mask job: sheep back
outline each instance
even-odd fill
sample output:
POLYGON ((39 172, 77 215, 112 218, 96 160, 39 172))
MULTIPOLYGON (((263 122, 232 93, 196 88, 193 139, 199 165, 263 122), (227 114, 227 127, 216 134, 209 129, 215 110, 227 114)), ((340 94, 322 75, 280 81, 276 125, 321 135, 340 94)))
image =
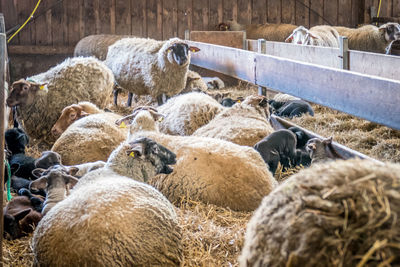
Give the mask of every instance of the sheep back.
POLYGON ((108 52, 108 47, 113 44, 120 39, 130 37, 127 35, 118 35, 103 34, 99 35, 90 35, 83 38, 76 44, 74 51, 74 57, 82 56, 86 57, 93 56, 100 60, 105 60, 108 52))
POLYGON ((37 139, 44 138, 48 140, 52 143, 53 139, 50 134, 51 128, 58 119, 64 107, 83 101, 88 101, 103 109, 111 100, 114 82, 114 78, 112 72, 101 62, 94 58, 82 58, 81 57, 67 59, 62 63, 44 73, 28 78, 39 83, 47 83, 47 89, 39 90, 32 105, 22 108, 18 106, 18 116, 20 121, 24 126, 24 128, 29 136, 37 139))
MULTIPOLYGON (((174 38, 167 41, 157 41, 152 39, 140 38, 125 38, 118 41, 110 47, 107 56, 105 63, 111 69, 115 76, 117 83, 126 90, 138 95, 150 95, 154 98, 164 93, 170 97, 182 91, 185 87, 187 77, 187 73, 189 64, 182 66, 170 63, 167 56, 169 47, 175 43, 185 42, 177 38, 174 38)), ((188 61, 190 63, 190 53, 188 61)))
POLYGON ((172 151, 177 155, 177 162, 173 167, 173 172, 168 175, 158 175, 149 180, 149 183, 161 192, 173 203, 179 203, 183 198, 188 197, 192 200, 208 203, 241 211, 251 211, 257 208, 263 197, 269 193, 276 185, 276 182, 265 163, 257 151, 252 148, 238 145, 228 142, 211 138, 195 137, 170 136, 152 132, 137 133, 137 137, 141 136, 145 136, 152 139, 166 147, 172 151))
POLYGON ((286 39, 297 27, 296 25, 288 24, 253 24, 251 25, 247 25, 246 28, 246 38, 251 39, 264 39, 268 41, 273 41, 284 42, 286 39))
POLYGON ((312 27, 309 31, 313 34, 318 37, 317 39, 311 38, 311 45, 320 46, 335 47, 339 47, 339 34, 337 30, 334 27, 326 25, 319 25, 321 26, 316 26, 312 27))
POLYGON ((232 142, 241 145, 250 146, 254 146, 255 144, 274 131, 272 127, 265 117, 262 116, 257 109, 242 103, 237 103, 231 109, 226 109, 220 113, 212 120, 207 124, 194 132, 193 136, 211 137, 232 142))
POLYGON ((158 108, 158 111, 165 116, 159 125, 161 132, 173 135, 191 135, 199 128, 208 123, 219 113, 225 109, 215 99, 203 93, 196 93, 194 92, 176 96, 170 99, 164 104, 158 108))
POLYGON ((84 180, 91 175, 97 177, 90 182, 78 182, 70 196, 52 208, 37 227, 32 240, 32 246, 36 263, 41 266, 179 266, 182 258, 181 232, 173 206, 157 191, 148 185, 100 169, 89 173, 80 179, 84 180))
POLYGON ((286 102, 294 100, 301 100, 300 98, 287 94, 279 93, 277 94, 273 97, 273 99, 274 101, 279 102, 286 102))
POLYGON ((400 237, 400 228, 397 222, 397 215, 400 211, 400 181, 399 177, 400 165, 388 163, 384 164, 365 160, 354 159, 345 161, 337 161, 325 164, 317 164, 294 175, 283 183, 264 199, 249 222, 246 230, 244 246, 239 261, 241 266, 334 266, 338 264, 345 266, 361 266, 361 260, 374 248, 374 255, 382 255, 378 257, 369 256, 367 265, 375 266, 390 260, 393 265, 400 263, 399 247, 384 244, 397 244, 400 237))
POLYGON ((115 121, 121 118, 121 116, 113 113, 106 112, 104 113, 94 114, 80 119, 71 124, 67 129, 54 144, 51 150, 60 154, 64 165, 75 165, 89 162, 102 161, 106 161, 111 153, 119 144, 125 140, 128 132, 128 128, 121 128, 115 125, 115 121))

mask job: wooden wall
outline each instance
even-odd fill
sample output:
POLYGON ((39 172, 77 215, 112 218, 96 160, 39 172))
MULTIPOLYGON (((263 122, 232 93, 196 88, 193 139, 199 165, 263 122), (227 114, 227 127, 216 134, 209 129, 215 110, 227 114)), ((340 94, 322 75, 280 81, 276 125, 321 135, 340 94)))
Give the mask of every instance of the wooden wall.
MULTIPOLYGON (((317 12, 333 25, 355 26, 369 19, 369 7, 373 5, 377 7, 379 0, 62 0, 43 0, 35 15, 43 14, 21 31, 12 41, 11 45, 36 46, 74 46, 78 40, 87 35, 103 33, 122 34, 128 34, 159 39, 166 39, 176 35, 183 39, 185 29, 198 30, 213 30, 218 23, 231 18, 236 19, 241 23, 289 23, 308 26, 327 23, 315 13, 317 12), (304 6, 309 6, 314 12, 304 6), (52 9, 46 10, 53 5, 52 9)), ((0 0, 0 10, 5 16, 7 29, 23 22, 29 15, 38 0, 0 0)), ((386 0, 382 2, 381 16, 400 16, 400 0, 386 0)))

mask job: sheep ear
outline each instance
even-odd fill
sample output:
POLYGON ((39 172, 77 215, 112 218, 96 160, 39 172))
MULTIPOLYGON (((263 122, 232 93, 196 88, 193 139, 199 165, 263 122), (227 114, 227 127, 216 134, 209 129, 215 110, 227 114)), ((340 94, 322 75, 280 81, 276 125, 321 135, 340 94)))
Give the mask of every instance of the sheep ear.
POLYGON ((329 145, 327 144, 331 144, 333 139, 332 135, 331 137, 328 138, 323 140, 323 143, 329 145))
POLYGON ((293 37, 294 33, 292 33, 285 41, 285 42, 290 43, 293 39, 293 37))
POLYGON ((190 45, 189 50, 194 53, 201 51, 200 50, 198 47, 191 46, 190 45))
POLYGON ((28 209, 23 210, 14 215, 14 219, 18 222, 19 221, 25 217, 30 213, 32 209, 28 208, 28 209))
POLYGON ((71 187, 68 188, 73 188, 78 182, 79 180, 76 178, 70 175, 64 175, 63 177, 66 184, 67 184, 71 187))
POLYGON ((137 142, 139 143, 130 143, 130 148, 126 151, 127 155, 128 155, 135 158, 135 157, 139 157, 144 154, 145 148, 145 144, 141 142, 137 142))
POLYGON ((315 39, 319 39, 319 37, 314 35, 310 32, 308 32, 308 34, 311 38, 315 39))
POLYGON ((157 112, 155 112, 152 110, 148 110, 152 116, 155 121, 157 121, 161 122, 165 117, 164 115, 157 112))
POLYGON ((15 174, 19 169, 20 168, 20 164, 16 163, 13 163, 10 167, 11 174, 15 174))
POLYGON ((29 190, 39 191, 41 188, 42 190, 46 189, 47 185, 47 177, 42 177, 34 181, 32 181, 29 185, 29 190))
POLYGON ((77 175, 76 174, 79 170, 79 168, 74 166, 70 166, 72 167, 68 167, 67 170, 69 175, 73 176, 77 175))
POLYGON ((78 116, 80 118, 85 117, 89 115, 90 115, 90 114, 82 110, 82 112, 81 110, 78 116))
POLYGON ((42 175, 46 170, 46 169, 41 168, 37 168, 33 170, 32 173, 36 178, 40 178, 42 175))

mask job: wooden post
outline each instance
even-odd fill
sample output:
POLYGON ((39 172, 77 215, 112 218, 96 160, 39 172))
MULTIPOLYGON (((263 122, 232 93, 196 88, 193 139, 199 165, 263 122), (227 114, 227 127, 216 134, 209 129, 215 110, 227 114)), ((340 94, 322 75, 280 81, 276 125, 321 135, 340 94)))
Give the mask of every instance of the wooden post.
POLYGON ((190 31, 188 28, 186 31, 185 29, 184 36, 185 40, 190 40, 190 31))
MULTIPOLYGON (((265 54, 266 52, 266 40, 264 39, 258 39, 257 44, 257 52, 260 53, 265 54)), ((267 95, 267 91, 265 87, 259 86, 258 89, 258 94, 266 96, 267 95)))
POLYGON ((246 32, 247 31, 243 31, 244 35, 243 33, 243 48, 244 50, 248 50, 248 46, 246 32))
MULTIPOLYGON (((4 157, 5 159, 4 150, 4 133, 5 131, 4 126, 5 100, 5 86, 4 88, 5 83, 4 78, 5 80, 5 66, 6 58, 5 60, 6 50, 6 37, 5 33, 0 33, 0 119, 1 117, 0 124, 0 182, 1 186, 0 195, 0 208, 3 207, 4 187, 4 157)), ((3 227, 4 222, 3 219, 3 209, 1 208, 0 229, 1 234, 0 235, 0 266, 3 266, 3 227)))
POLYGON ((340 54, 339 58, 341 59, 341 68, 345 70, 349 70, 349 53, 348 42, 348 38, 343 36, 340 36, 339 40, 340 42, 340 54))

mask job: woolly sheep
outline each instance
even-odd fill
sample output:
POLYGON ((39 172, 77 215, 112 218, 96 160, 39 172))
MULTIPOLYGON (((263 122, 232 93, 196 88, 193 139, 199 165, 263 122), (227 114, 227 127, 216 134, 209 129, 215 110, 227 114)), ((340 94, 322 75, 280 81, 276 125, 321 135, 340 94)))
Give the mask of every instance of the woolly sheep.
POLYGON ((279 93, 277 94, 273 97, 273 99, 274 101, 279 102, 285 102, 293 100, 301 100, 300 98, 287 94, 279 93))
POLYGON ((162 94, 169 96, 175 95, 182 91, 185 87, 188 69, 190 62, 190 56, 189 49, 191 52, 200 51, 195 47, 190 47, 182 40, 175 38, 165 41, 158 41, 150 39, 140 38, 125 38, 118 41, 109 48, 105 63, 112 70, 119 85, 130 92, 139 95, 150 95, 154 98, 157 98, 159 104, 162 104, 162 94))
POLYGON ((203 80, 201 76, 196 72, 194 71, 188 70, 187 77, 187 79, 185 87, 181 92, 181 94, 196 91, 204 92, 207 91, 207 85, 203 80))
MULTIPOLYGON (((167 175, 159 175, 147 181, 167 197, 172 203, 179 203, 186 195, 189 199, 242 211, 252 211, 258 206, 262 198, 266 195, 276 186, 276 182, 262 158, 253 148, 238 145, 221 140, 211 138, 188 136, 173 136, 159 133, 155 118, 147 110, 141 110, 136 115, 131 125, 128 140, 140 137, 148 137, 174 151, 177 156, 177 162, 172 173, 167 175)), ((119 157, 110 158, 115 166, 120 166, 125 164, 118 164, 119 157)), ((129 168, 120 167, 120 171, 125 171, 124 175, 128 175, 129 168)), ((124 153, 120 151, 114 151, 113 154, 124 153)), ((125 145, 121 145, 118 149, 123 149, 125 145)))
POLYGON ((206 94, 194 92, 176 96, 170 99, 164 104, 158 108, 158 111, 165 116, 159 125, 161 132, 173 135, 191 135, 199 128, 208 123, 219 113, 225 109, 215 100, 206 94))
MULTIPOLYGON (((89 173, 81 178, 70 195, 51 209, 37 227, 32 240, 32 246, 36 264, 43 266, 82 266, 113 266, 117 264, 123 266, 178 266, 183 258, 181 241, 182 237, 176 214, 172 205, 163 195, 150 186, 117 174, 108 168, 102 168, 89 173)), ((139 153, 135 157, 125 156, 134 160, 138 171, 137 176, 143 175, 140 170, 143 163, 150 160, 139 153)), ((134 147, 130 153, 143 152, 143 148, 138 150, 134 147)), ((156 172, 162 171, 163 167, 156 172)))
POLYGON ((111 101, 114 79, 112 72, 101 62, 94 58, 82 58, 80 57, 67 59, 62 63, 44 73, 31 77, 27 81, 21 80, 13 83, 12 90, 7 100, 8 106, 18 106, 18 117, 23 123, 25 130, 30 137, 37 138, 42 138, 51 143, 53 139, 50 134, 50 130, 60 115, 63 108, 74 103, 81 101, 89 101, 97 105, 98 107, 103 108, 111 101), (47 87, 41 86, 47 82, 47 87))
POLYGON ((192 136, 212 137, 232 142, 240 145, 253 146, 260 140, 274 131, 272 127, 268 121, 269 117, 268 103, 264 97, 256 96, 251 96, 246 98, 243 102, 235 104, 232 108, 226 109, 220 113, 212 120, 207 124, 194 132, 192 136))
POLYGON ((76 44, 74 51, 74 57, 82 56, 84 57, 93 56, 100 60, 104 61, 106 58, 109 46, 122 39, 130 36, 126 35, 120 35, 102 34, 100 35, 90 35, 83 38, 76 44))
POLYGON ((219 90, 225 88, 225 85, 223 81, 218 77, 202 77, 203 82, 205 82, 207 86, 207 89, 212 90, 219 90))
POLYGON ((234 21, 230 20, 225 23, 221 23, 219 26, 219 30, 226 30, 237 31, 246 30, 246 39, 264 39, 268 41, 273 41, 284 42, 286 38, 290 35, 297 26, 290 24, 258 24, 242 25, 234 21))
POLYGON ((392 265, 398 265, 400 261, 398 242, 400 238, 400 228, 398 222, 398 215, 400 211, 400 181, 399 177, 400 169, 400 164, 387 163, 383 164, 367 160, 354 159, 346 161, 338 161, 322 164, 317 164, 294 175, 284 182, 270 194, 264 198, 260 206, 253 215, 247 226, 243 248, 239 260, 240 266, 368 266, 385 265, 388 261, 392 265))
POLYGON ((348 41, 349 49, 354 50, 358 50, 377 53, 385 53, 385 49, 390 43, 392 41, 396 39, 400 39, 400 35, 398 34, 400 31, 400 25, 397 23, 388 23, 379 27, 379 28, 373 25, 366 25, 356 29, 349 28, 343 27, 335 27, 341 36, 345 36, 348 37, 348 41))
POLYGON ((60 116, 56 122, 51 129, 51 133, 55 136, 58 137, 75 121, 91 114, 95 114, 103 112, 95 105, 89 102, 84 101, 77 104, 73 104, 68 106, 63 109, 60 116))
POLYGON ((315 26, 308 30, 304 26, 300 26, 294 30, 292 34, 284 41, 291 42, 295 44, 311 45, 316 46, 339 47, 339 34, 337 30, 333 27, 325 25, 315 26))
POLYGON ((344 159, 335 149, 332 145, 332 141, 333 139, 334 138, 330 137, 325 139, 316 138, 312 138, 307 141, 305 148, 306 150, 309 154, 312 160, 312 163, 322 162, 329 161, 337 159, 344 159))
POLYGON ((122 116, 108 112, 102 113, 90 115, 74 122, 67 129, 57 140, 54 144, 51 150, 60 154, 64 165, 75 165, 90 162, 94 162, 100 160, 106 162, 110 154, 120 143, 126 139, 127 129, 115 126, 115 121, 122 116))

